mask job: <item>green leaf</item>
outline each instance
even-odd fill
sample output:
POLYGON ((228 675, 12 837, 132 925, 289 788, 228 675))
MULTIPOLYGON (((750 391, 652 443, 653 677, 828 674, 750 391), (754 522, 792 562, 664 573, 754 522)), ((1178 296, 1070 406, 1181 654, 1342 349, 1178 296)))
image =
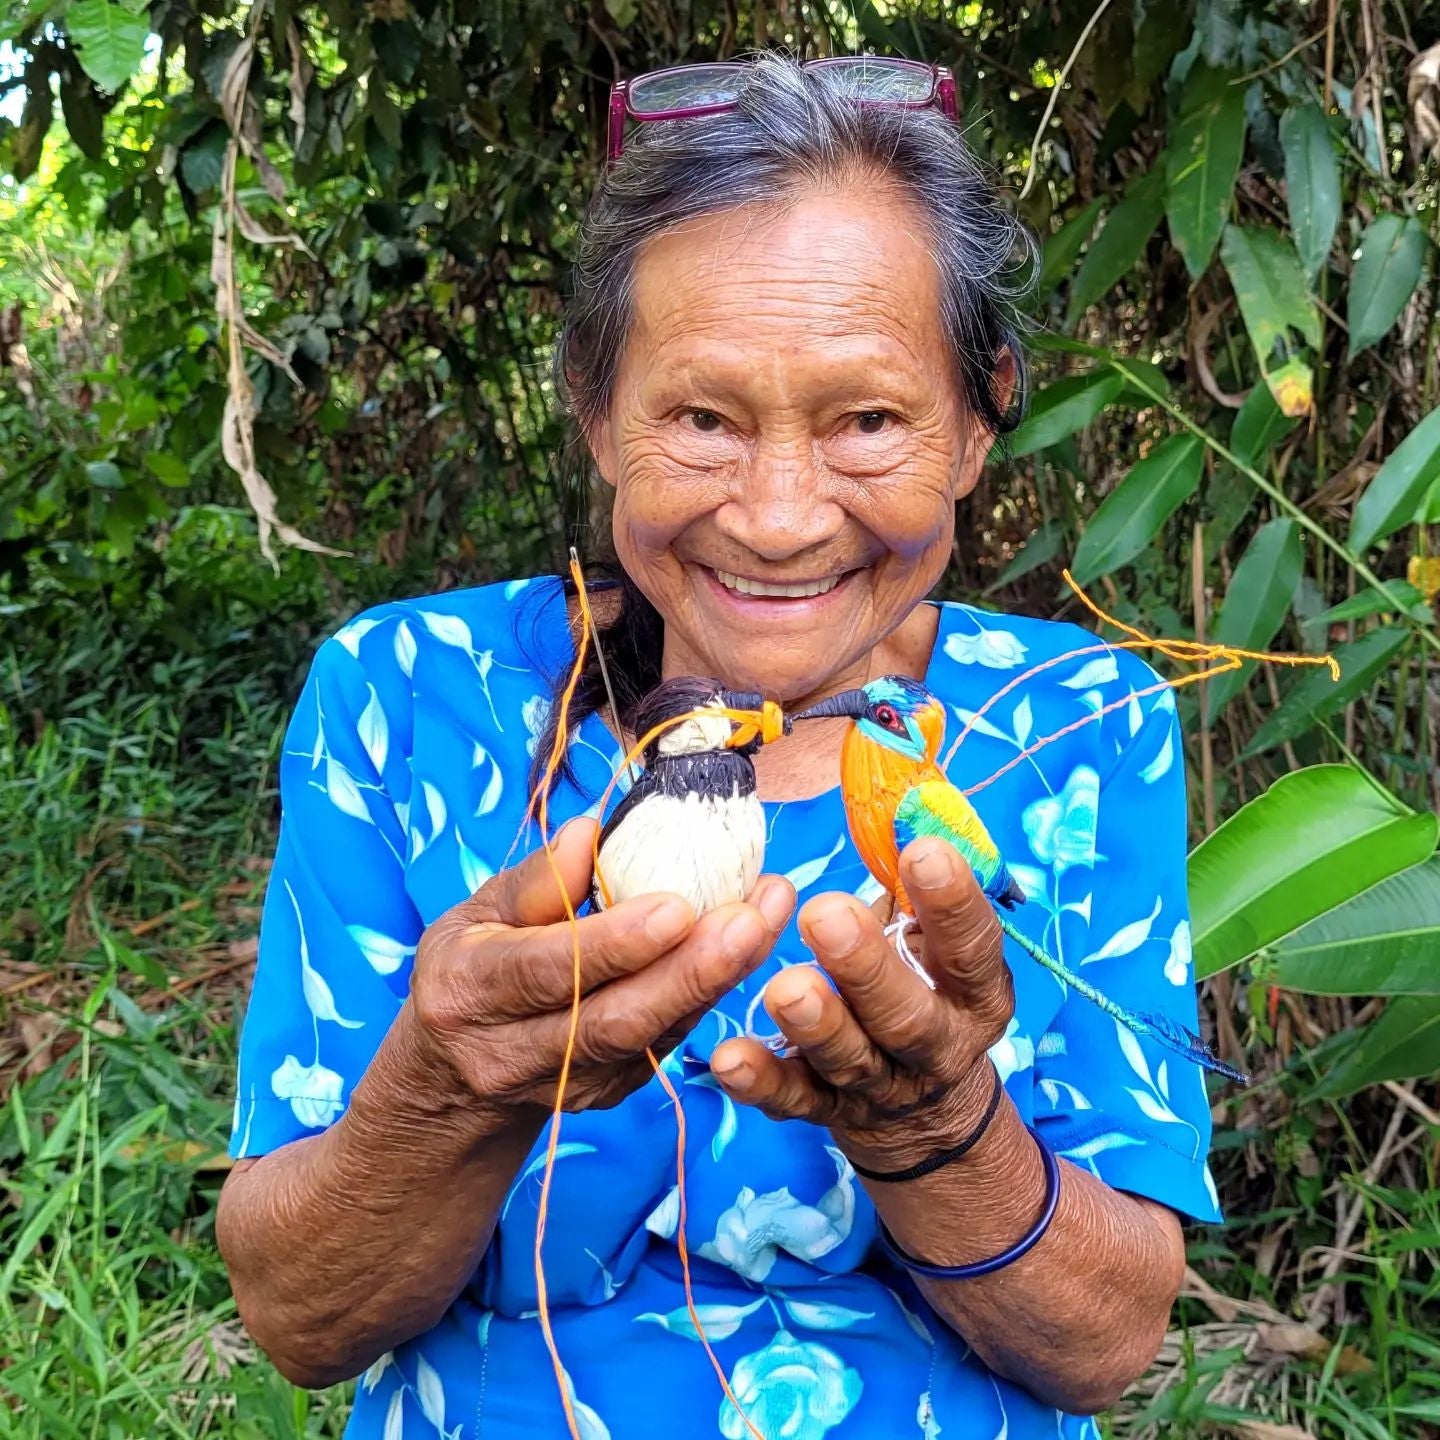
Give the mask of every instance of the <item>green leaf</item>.
POLYGON ((75 70, 62 79, 60 90, 61 108, 69 134, 79 150, 88 158, 94 160, 100 159, 103 153, 103 111, 90 79, 75 70))
POLYGON ((1203 443, 1193 434, 1181 433, 1170 437, 1146 457, 1134 465, 1085 525, 1071 568, 1076 582, 1082 586, 1134 559, 1154 538, 1168 518, 1197 489, 1203 465, 1203 443))
POLYGON ((1422 593, 1417 587, 1405 580, 1390 580, 1384 590, 1374 587, 1368 587, 1318 615, 1310 622, 1317 626, 1327 626, 1382 613, 1405 613, 1425 624, 1433 619, 1422 593))
POLYGON ((1318 104, 1308 100, 1290 107, 1281 118, 1279 129, 1285 161, 1287 203, 1295 245, 1307 274, 1312 280, 1328 259, 1340 213, 1340 173, 1334 142, 1324 115, 1318 104))
POLYGON ((1420 503, 1440 476, 1440 410, 1434 410, 1420 421, 1388 456, 1359 499, 1352 514, 1349 542, 1354 550, 1362 552, 1411 522, 1420 503))
POLYGON ((1261 369, 1282 412, 1292 415, 1306 414, 1310 407, 1310 385, 1303 387, 1303 404, 1270 377, 1281 375, 1281 361, 1291 358, 1292 329, 1316 350, 1321 344, 1320 316, 1309 293, 1305 276, 1293 247, 1274 229, 1227 225, 1221 243, 1221 258, 1229 275, 1261 369))
POLYGON ((1320 765, 1291 772, 1242 808, 1195 848, 1188 863, 1192 932, 1197 978, 1208 977, 1235 964, 1384 879, 1424 860, 1434 850, 1437 820, 1433 815, 1415 814, 1382 791, 1361 772, 1347 765, 1320 765))
POLYGON ((136 71, 143 59, 150 28, 147 10, 113 0, 78 0, 69 6, 64 15, 65 29, 78 48, 80 64, 98 87, 112 94, 118 93, 136 71))
POLYGON ((1108 368, 1055 381, 1036 396, 1026 419, 1010 438, 1011 454, 1020 457, 1052 445, 1085 427, 1118 395, 1125 382, 1123 376, 1108 368))
POLYGON ((1377 216, 1363 231, 1351 278, 1347 307, 1349 332, 1348 353, 1351 358, 1383 337, 1394 324, 1419 283, 1426 246, 1425 230, 1414 217, 1388 213, 1377 216))
POLYGON ((144 458, 144 464, 163 484, 173 487, 182 487, 190 482, 190 471, 188 465, 181 459, 173 455, 161 452, 147 454, 144 458))
POLYGON ((1396 994, 1440 995, 1440 875, 1440 854, 1389 877, 1298 929, 1274 947, 1273 983, 1287 989, 1316 994, 1349 995, 1396 994))
POLYGON ((1380 1016, 1360 1031, 1353 1045, 1336 1060, 1309 1098, 1335 1098, 1349 1095, 1377 1083, 1430 1076, 1440 1069, 1440 997, 1406 996, 1391 1002, 1380 1016))
POLYGON ((1125 198, 1113 210, 1100 233, 1090 246, 1072 287, 1066 311, 1065 326, 1071 329, 1088 307, 1103 296, 1125 275, 1133 269, 1158 225, 1164 209, 1164 177, 1158 167, 1130 184, 1125 198))
POLYGON ((99 488, 117 490, 124 488, 124 477, 117 465, 109 460, 87 462, 86 469, 88 478, 91 484, 99 488))
POLYGON ((1092 232, 1104 202, 1097 198, 1084 207, 1079 213, 1064 222, 1059 229, 1046 240, 1038 286, 1040 293, 1048 295, 1065 275, 1069 273, 1081 248, 1092 232))
MULTIPOLYGON (((1265 649, 1283 624, 1300 577, 1303 555, 1299 530, 1293 519, 1273 519, 1258 530, 1233 572, 1212 638, 1216 642, 1247 650, 1265 649)), ((1248 660, 1238 669, 1224 673, 1204 685, 1207 722, 1213 720, 1227 702, 1243 689, 1256 665, 1248 660)))
POLYGON ((207 126, 186 145, 180 154, 180 169, 186 184, 195 193, 207 192, 219 185, 227 146, 229 142, 229 132, 223 123, 216 122, 207 126))
POLYGON ((1245 125, 1245 87, 1233 83, 1230 74, 1196 63, 1188 76, 1165 156, 1166 208, 1171 235, 1192 277, 1198 278, 1208 266, 1228 217, 1244 145, 1245 125))
POLYGON ((1248 758, 1273 748, 1304 733, 1339 708, 1363 694, 1409 639, 1409 629, 1396 626, 1381 626, 1338 648, 1333 654, 1342 671, 1340 681, 1334 682, 1325 666, 1311 669, 1287 692, 1246 747, 1241 758, 1248 758))
POLYGON ((1295 427, 1296 417, 1286 415, 1278 406, 1268 386, 1256 385, 1251 390, 1232 423, 1228 448, 1244 463, 1264 469, 1263 457, 1295 427))

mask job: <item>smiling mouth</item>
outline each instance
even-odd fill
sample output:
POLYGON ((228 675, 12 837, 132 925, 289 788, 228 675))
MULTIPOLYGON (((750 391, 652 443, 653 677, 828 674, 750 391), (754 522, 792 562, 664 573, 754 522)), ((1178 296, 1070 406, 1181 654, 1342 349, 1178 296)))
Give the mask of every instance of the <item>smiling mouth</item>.
POLYGON ((775 598, 796 599, 817 597, 828 593, 836 588, 846 576, 834 575, 814 580, 784 583, 765 582, 737 575, 717 569, 712 569, 711 573, 721 586, 733 593, 760 598, 775 598))

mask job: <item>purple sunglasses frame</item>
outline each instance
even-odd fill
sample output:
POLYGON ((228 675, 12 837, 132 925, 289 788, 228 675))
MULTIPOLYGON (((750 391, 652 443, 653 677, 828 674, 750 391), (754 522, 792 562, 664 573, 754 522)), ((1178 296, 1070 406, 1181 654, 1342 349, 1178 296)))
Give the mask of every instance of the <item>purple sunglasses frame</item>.
MULTIPOLYGON (((694 118, 734 110, 739 102, 733 100, 653 111, 636 111, 631 104, 630 87, 640 81, 702 68, 706 69, 725 68, 741 71, 747 68, 746 62, 721 61, 667 67, 612 84, 609 105, 607 164, 615 162, 623 151, 626 118, 640 122, 694 118)), ((924 98, 913 100, 859 99, 854 103, 866 106, 905 109, 925 109, 936 105, 953 124, 957 116, 956 88, 953 74, 947 67, 899 58, 866 56, 835 56, 803 62, 802 70, 848 67, 884 59, 887 66, 923 71, 931 76, 931 90, 924 98)))

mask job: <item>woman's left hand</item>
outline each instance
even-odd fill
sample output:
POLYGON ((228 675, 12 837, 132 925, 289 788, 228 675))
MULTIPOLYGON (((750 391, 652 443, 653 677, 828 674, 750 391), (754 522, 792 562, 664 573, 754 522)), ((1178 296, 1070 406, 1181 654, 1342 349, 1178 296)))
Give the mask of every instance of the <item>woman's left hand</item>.
POLYGON ((901 856, 901 875, 923 933, 924 966, 937 984, 931 991, 895 952, 875 914, 853 897, 833 893, 814 898, 800 911, 800 931, 834 986, 813 965, 792 966, 768 982, 765 1007, 797 1053, 784 1060, 753 1039, 731 1039, 715 1049, 710 1065, 725 1093, 778 1119, 802 1118, 828 1127, 851 1161, 879 1171, 905 1168, 962 1140, 978 1123, 990 1098, 994 1080, 984 1052, 1003 1036, 1014 1008, 1012 978, 1001 951, 1002 933, 996 915, 964 860, 943 839, 923 838, 912 843, 901 856))

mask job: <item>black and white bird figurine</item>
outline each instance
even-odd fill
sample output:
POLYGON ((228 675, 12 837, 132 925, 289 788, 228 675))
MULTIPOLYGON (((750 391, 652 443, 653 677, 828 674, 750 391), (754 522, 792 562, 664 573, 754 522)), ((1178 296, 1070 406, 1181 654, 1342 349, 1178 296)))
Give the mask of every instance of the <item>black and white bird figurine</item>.
POLYGON ((635 734, 644 736, 655 727, 695 711, 702 711, 669 727, 644 749, 642 771, 603 827, 599 841, 597 878, 592 898, 596 908, 638 895, 665 892, 685 897, 698 916, 721 905, 748 898, 762 869, 767 827, 751 757, 763 742, 781 732, 780 710, 757 695, 731 691, 709 677, 681 676, 663 682, 640 702, 634 718, 635 734), (739 722, 733 712, 746 712, 753 723, 739 722))

